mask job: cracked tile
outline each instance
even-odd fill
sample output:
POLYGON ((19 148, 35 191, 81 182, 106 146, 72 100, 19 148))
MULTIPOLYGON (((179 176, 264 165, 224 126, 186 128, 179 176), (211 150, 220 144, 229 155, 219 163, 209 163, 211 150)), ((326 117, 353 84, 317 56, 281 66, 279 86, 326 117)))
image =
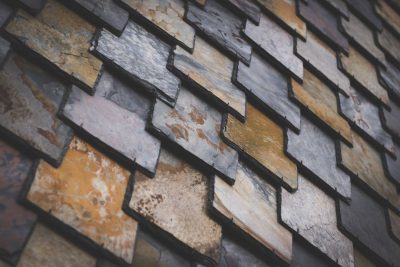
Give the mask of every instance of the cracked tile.
POLYGON ((380 82, 391 92, 399 99, 400 99, 400 69, 394 65, 394 64, 389 61, 387 61, 386 67, 386 71, 384 68, 380 67, 378 73, 380 82))
POLYGON ((390 133, 394 136, 400 139, 400 105, 396 104, 396 102, 390 100, 389 105, 391 112, 386 109, 381 108, 383 114, 382 119, 383 124, 385 128, 390 133))
POLYGON ((392 156, 385 153, 384 156, 384 165, 387 177, 388 177, 395 183, 400 187, 400 145, 395 144, 394 147, 395 154, 394 154, 396 158, 392 156))
POLYGON ((245 16, 250 19, 255 23, 258 24, 260 20, 261 12, 260 8, 254 1, 250 0, 227 0, 225 1, 232 5, 231 6, 244 16, 245 16))
POLYGON ((348 6, 351 10, 353 12, 361 19, 371 27, 372 27, 376 30, 381 31, 382 29, 382 22, 376 13, 375 8, 375 1, 373 0, 346 0, 348 6))
POLYGON ((400 34, 400 16, 386 1, 382 0, 378 0, 376 4, 376 11, 381 18, 395 31, 399 34, 400 34))
POLYGON ((400 40, 385 28, 384 28, 382 32, 378 34, 378 42, 386 54, 393 58, 395 60, 400 64, 400 49, 398 49, 400 46, 400 40))

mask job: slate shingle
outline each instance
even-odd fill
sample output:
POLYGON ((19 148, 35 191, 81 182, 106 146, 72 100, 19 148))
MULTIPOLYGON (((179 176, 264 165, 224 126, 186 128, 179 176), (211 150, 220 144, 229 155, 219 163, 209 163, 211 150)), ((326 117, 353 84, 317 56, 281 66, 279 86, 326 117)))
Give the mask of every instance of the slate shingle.
POLYGON ((386 173, 387 176, 395 183, 399 186, 400 186, 400 146, 396 144, 395 143, 394 149, 395 153, 395 157, 392 156, 385 153, 384 158, 384 165, 386 173))
POLYGON ((378 34, 378 42, 383 50, 386 54, 388 56, 392 58, 399 64, 400 64, 400 49, 398 49, 400 46, 400 40, 395 36, 388 30, 385 27, 382 32, 378 34))
POLYGON ((353 12, 365 22, 375 29, 379 31, 383 30, 382 29, 382 22, 376 13, 375 8, 375 0, 346 0, 348 6, 351 10, 353 12))
POLYGON ((389 225, 390 233, 393 239, 399 241, 400 243, 400 216, 391 210, 388 210, 388 216, 390 227, 389 225))
POLYGON ((400 99, 400 69, 393 64, 392 62, 388 61, 387 62, 386 67, 386 71, 385 69, 381 67, 378 69, 379 81, 398 99, 400 99))
POLYGON ((16 0, 17 3, 30 12, 36 14, 41 11, 45 4, 46 4, 47 0, 16 0))
POLYGON ((1 28, 6 25, 6 24, 11 17, 14 11, 12 7, 7 4, 3 2, 0 2, 0 28, 1 28))
POLYGON ((226 2, 230 4, 232 8, 236 10, 244 16, 252 20, 255 24, 259 24, 261 13, 260 7, 252 0, 226 0, 226 2))
POLYGON ((386 110, 387 109, 382 109, 383 113, 382 111, 383 117, 382 115, 383 120, 383 124, 385 128, 386 129, 395 137, 400 140, 400 105, 396 104, 396 102, 392 101, 389 102, 390 111, 386 110))
POLYGON ((6 40, 4 38, 0 37, 0 70, 6 60, 7 57, 10 51, 10 43, 6 40))
POLYGON ((341 16, 345 17, 347 20, 349 17, 349 11, 346 3, 345 0, 323 0, 325 3, 339 12, 341 16))
POLYGON ((376 4, 376 11, 378 14, 387 25, 393 29, 396 33, 400 35, 400 16, 386 1, 382 0, 378 0, 376 4))
POLYGON ((379 267, 372 262, 371 262, 369 258, 368 258, 357 249, 355 247, 354 252, 354 266, 357 267, 379 267))
POLYGON ((317 253, 313 252, 310 248, 300 241, 298 241, 295 239, 293 243, 293 260, 291 266, 292 267, 318 266, 319 267, 331 267, 332 263, 327 261, 324 257, 317 253))

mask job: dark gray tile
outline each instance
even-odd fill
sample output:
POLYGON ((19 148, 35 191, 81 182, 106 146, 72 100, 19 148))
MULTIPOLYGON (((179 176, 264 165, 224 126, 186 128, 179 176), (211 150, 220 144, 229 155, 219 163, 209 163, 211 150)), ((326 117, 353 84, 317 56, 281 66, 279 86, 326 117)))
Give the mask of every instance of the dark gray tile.
POLYGON ((373 0, 346 0, 347 3, 352 12, 353 12, 359 16, 364 22, 368 24, 372 27, 379 31, 382 30, 382 22, 378 16, 375 10, 375 1, 373 0))
POLYGON ((384 28, 382 32, 378 34, 378 42, 387 55, 397 61, 398 64, 400 64, 400 49, 398 49, 400 46, 400 40, 395 35, 385 28, 384 28))
POLYGON ((327 261, 321 254, 318 254, 314 252, 308 247, 304 244, 302 242, 298 241, 295 239, 293 243, 293 258, 292 262, 291 267, 313 267, 311 266, 320 267, 332 267, 332 263, 327 261))
POLYGON ((260 7, 252 0, 227 0, 225 1, 229 3, 241 13, 245 16, 252 20, 254 23, 258 24, 260 20, 261 12, 260 7))
POLYGON ((400 69, 394 65, 394 64, 389 61, 387 61, 386 70, 384 68, 380 67, 378 72, 380 81, 384 84, 387 89, 391 92, 399 99, 400 99, 400 69))
POLYGON ((400 139, 400 106, 393 101, 390 101, 389 104, 391 111, 389 111, 386 109, 382 109, 383 111, 383 124, 386 129, 394 136, 400 139))
POLYGON ((339 12, 343 17, 348 18, 349 16, 349 11, 346 3, 345 0, 323 0, 324 2, 339 12))
POLYGON ((386 175, 395 183, 399 186, 400 186, 400 146, 396 144, 394 147, 395 153, 395 158, 385 153, 384 158, 384 164, 386 172, 386 175))
POLYGON ((0 37, 0 68, 1 68, 5 61, 10 51, 10 43, 6 40, 4 38, 0 37))
POLYGON ((47 0, 17 0, 17 2, 29 11, 33 13, 37 13, 41 11, 41 10, 44 6, 45 5, 47 0))
POLYGON ((3 2, 0 2, 0 28, 2 28, 10 18, 12 14, 14 11, 12 7, 7 4, 3 2))

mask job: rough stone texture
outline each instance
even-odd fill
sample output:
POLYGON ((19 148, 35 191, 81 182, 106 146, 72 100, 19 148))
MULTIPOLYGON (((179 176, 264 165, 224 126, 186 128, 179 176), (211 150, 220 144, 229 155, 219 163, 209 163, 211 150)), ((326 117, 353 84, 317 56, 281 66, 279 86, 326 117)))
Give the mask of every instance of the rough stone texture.
POLYGON ((292 79, 291 82, 291 91, 293 98, 297 100, 299 104, 313 113, 317 117, 322 121, 332 130, 336 133, 345 141, 351 144, 351 130, 349 124, 338 114, 337 103, 337 95, 322 81, 313 74, 313 73, 306 69, 304 73, 304 77, 303 84, 300 84, 292 79))
POLYGON ((374 264, 364 255, 358 250, 356 249, 354 249, 354 266, 357 267, 379 267, 374 264))
POLYGON ((382 32, 378 34, 378 42, 381 46, 384 51, 395 60, 400 64, 400 49, 398 49, 400 46, 400 40, 397 38, 390 32, 385 28, 384 28, 382 32))
POLYGON ((296 0, 284 0, 286 1, 278 0, 255 0, 263 7, 276 17, 284 24, 300 36, 305 39, 307 32, 306 25, 296 14, 296 0))
POLYGON ((301 122, 301 126, 300 135, 288 130, 287 134, 287 153, 296 160, 299 164, 303 166, 329 187, 345 198, 351 198, 351 192, 350 177, 339 168, 336 163, 336 156, 334 140, 305 117, 302 115, 301 122))
POLYGON ((384 68, 380 67, 378 72, 379 74, 379 78, 382 84, 399 99, 400 99, 400 69, 397 67, 392 63, 388 61, 387 62, 386 67, 386 71, 384 68))
POLYGON ((5 62, 8 55, 10 51, 10 43, 6 40, 4 38, 0 37, 0 69, 4 63, 5 62))
POLYGON ((357 134, 353 131, 353 149, 342 143, 340 144, 341 156, 341 160, 340 164, 347 170, 349 171, 370 188, 386 200, 394 207, 400 211, 400 196, 396 191, 395 185, 388 180, 384 173, 384 170, 380 153, 379 153, 357 134))
POLYGON ((380 84, 378 78, 376 66, 359 52, 352 46, 350 46, 349 53, 348 57, 341 54, 340 57, 341 65, 343 69, 352 79, 356 81, 367 91, 379 101, 384 104, 388 105, 389 98, 387 92, 380 84))
POLYGON ((245 114, 245 107, 246 99, 245 94, 234 85, 232 84, 231 80, 233 69, 233 63, 231 60, 201 38, 197 37, 195 48, 192 54, 177 46, 173 52, 173 58, 172 67, 184 78, 195 85, 195 87, 203 91, 206 95, 210 95, 219 103, 228 109, 228 111, 236 115, 240 118, 244 118, 245 114))
POLYGON ((97 245, 128 263, 132 261, 137 226, 137 222, 125 214, 121 208, 130 173, 112 160, 95 149, 87 143, 75 136, 71 143, 62 165, 57 170, 43 161, 39 163, 31 185, 26 196, 27 200, 62 223, 75 230, 97 245))
POLYGON ((199 257, 208 262, 217 262, 219 258, 221 237, 221 227, 207 215, 207 201, 208 179, 203 174, 169 152, 162 150, 156 175, 152 180, 141 173, 136 172, 132 195, 129 206, 133 211, 141 216, 147 221, 155 225, 159 230, 164 231, 172 238, 191 250, 199 257))
POLYGON ((48 0, 17 0, 16 2, 23 7, 32 13, 37 13, 41 11, 47 1, 48 0))
POLYGON ((400 241, 400 216, 392 211, 393 210, 388 210, 388 215, 390 227, 389 228, 393 238, 400 241))
POLYGON ((70 128, 60 121, 56 115, 64 94, 67 87, 56 78, 35 65, 13 52, 8 58, 0 73, 0 125, 3 130, 15 137, 25 145, 36 152, 54 165, 58 165, 61 161, 66 147, 70 141, 71 133, 70 128))
POLYGON ((389 104, 391 111, 385 110, 387 109, 382 109, 383 117, 382 115, 383 120, 383 124, 386 129, 394 136, 400 139, 400 105, 396 104, 394 101, 390 101, 389 104))
POLYGON ((286 76, 284 75, 266 60, 256 53, 253 53, 251 62, 249 67, 239 61, 237 68, 237 72, 234 76, 233 79, 236 84, 244 90, 248 92, 250 96, 256 99, 256 101, 295 130, 300 129, 300 111, 299 107, 289 100, 288 89, 288 81, 286 76))
POLYGON ((129 21, 122 35, 119 38, 108 31, 103 29, 100 33, 95 43, 95 52, 113 67, 121 71, 134 81, 139 83, 149 91, 155 91, 159 97, 171 103, 175 102, 177 95, 179 91, 180 83, 179 79, 166 68, 170 50, 170 46, 165 43, 157 37, 132 21, 129 21))
POLYGON ((267 173, 272 175, 291 190, 297 189, 297 168, 295 163, 288 159, 284 152, 284 132, 282 128, 269 118, 250 104, 247 104, 247 118, 245 123, 241 122, 229 115, 225 126, 224 124, 222 135, 226 138, 228 142, 242 151, 264 169, 267 173))
POLYGON ((348 19, 349 17, 349 11, 346 3, 345 0, 323 0, 324 2, 339 12, 341 15, 342 16, 348 19))
POLYGON ((347 38, 339 30, 338 23, 339 25, 339 17, 336 12, 333 11, 326 6, 318 0, 307 0, 307 2, 302 1, 298 1, 298 6, 299 14, 308 24, 309 28, 313 28, 315 31, 321 35, 327 40, 336 48, 347 53, 349 45, 347 38))
POLYGON ((264 180, 241 162, 238 167, 235 184, 231 186, 226 183, 218 176, 214 179, 212 208, 219 214, 239 228, 247 235, 249 235, 263 246, 270 250, 283 260, 290 263, 292 256, 292 234, 287 230, 278 222, 277 205, 277 193, 275 188, 264 180))
POLYGON ((17 42, 23 44, 23 46, 37 54, 54 68, 62 72, 75 82, 89 90, 93 88, 102 66, 102 62, 89 53, 90 42, 95 32, 96 28, 57 1, 49 0, 39 15, 33 16, 22 10, 18 10, 17 14, 5 28, 6 32, 12 35, 17 42))
POLYGON ((376 10, 378 14, 387 24, 399 34, 400 34, 400 16, 386 1, 382 0, 378 0, 376 6, 376 10))
POLYGON ((222 116, 218 111, 191 93, 186 89, 182 89, 179 96, 177 103, 174 109, 159 101, 156 102, 154 109, 151 123, 153 128, 167 139, 173 142, 203 162, 211 166, 220 175, 232 182, 234 181, 236 173, 236 169, 238 161, 238 153, 223 142, 220 136, 222 116))
POLYGON ((319 250, 341 266, 354 266, 353 251, 353 243, 339 231, 337 227, 337 220, 335 206, 335 200, 330 197, 320 189, 301 175, 299 175, 298 184, 298 190, 294 193, 290 193, 286 190, 282 190, 281 197, 281 217, 283 222, 294 231, 296 232, 319 250))
POLYGON ((254 23, 259 24, 261 13, 260 7, 253 1, 251 0, 226 0, 229 4, 239 12, 253 21, 254 23))
POLYGON ((172 38, 181 45, 185 46, 187 49, 192 50, 194 47, 195 30, 183 20, 185 12, 185 0, 172 0, 168 1, 160 0, 145 1, 129 0, 121 0, 127 6, 137 15, 141 16, 154 25, 160 30, 167 34, 171 38, 172 38))
POLYGON ((339 218, 338 223, 346 233, 358 242, 362 244, 389 264, 396 267, 400 266, 400 246, 392 240, 388 233, 385 212, 384 208, 376 202, 367 194, 353 184, 352 189, 352 200, 349 205, 341 201, 339 202, 338 209, 340 215, 339 218))
POLYGON ((40 223, 38 223, 35 227, 33 232, 26 246, 19 263, 17 267, 52 267, 56 266, 71 267, 95 267, 95 258, 58 234, 54 232, 49 228, 40 223))
POLYGON ((247 63, 250 62, 252 48, 241 36, 241 32, 244 23, 242 19, 220 4, 218 0, 207 0, 206 4, 202 9, 189 1, 186 15, 186 19, 199 31, 203 32, 206 36, 219 45, 223 49, 227 51, 234 56, 247 63))
POLYGON ((387 177, 388 177, 395 183, 399 186, 400 186, 400 147, 399 145, 395 144, 394 148, 395 154, 395 158, 385 153, 384 158, 384 165, 387 177))
POLYGON ((62 116, 93 137, 98 141, 110 148, 120 157, 128 163, 133 165, 136 164, 143 169, 147 171, 150 175, 154 175, 160 150, 160 141, 145 131, 146 122, 149 115, 148 110, 150 106, 149 100, 143 96, 133 91, 134 89, 122 84, 109 75, 104 75, 100 81, 98 91, 95 96, 91 96, 76 87, 72 87, 71 91, 65 104, 62 111, 62 116), (115 83, 116 87, 109 83, 115 83))
POLYGON ((292 262, 291 267, 309 267, 313 266, 317 267, 331 267, 332 263, 331 262, 327 262, 320 254, 314 253, 306 246, 302 243, 298 241, 294 240, 293 245, 293 258, 292 262))
POLYGON ((338 64, 336 54, 334 50, 329 47, 321 40, 311 32, 308 32, 307 37, 307 41, 303 41, 297 38, 296 49, 296 53, 305 61, 317 72, 330 82, 334 86, 343 92, 348 95, 350 88, 350 82, 348 78, 337 68, 338 64))
POLYGON ((34 213, 17 203, 18 197, 33 162, 21 153, 1 140, 0 141, 0 214, 0 257, 9 262, 15 264, 36 220, 36 216, 34 213))
POLYGON ((352 12, 353 12, 359 16, 362 20, 370 26, 379 31, 382 30, 382 22, 376 13, 375 8, 375 1, 373 0, 346 0, 347 3, 352 12))
POLYGON ((259 27, 250 21, 247 21, 244 31, 244 34, 254 42, 258 46, 270 57, 271 57, 299 80, 303 80, 303 62, 298 57, 294 55, 294 39, 292 35, 275 22, 265 15, 261 16, 259 27))
POLYGON ((2 28, 8 21, 11 17, 12 13, 14 12, 12 7, 11 7, 5 3, 4 2, 0 2, 0 28, 2 28))

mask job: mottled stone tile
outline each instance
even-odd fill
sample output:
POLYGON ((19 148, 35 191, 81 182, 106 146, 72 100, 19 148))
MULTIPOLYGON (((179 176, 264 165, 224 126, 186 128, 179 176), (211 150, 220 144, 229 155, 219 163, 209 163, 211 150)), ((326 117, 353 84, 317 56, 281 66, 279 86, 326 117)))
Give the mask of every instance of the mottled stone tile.
POLYGON ((383 123, 384 127, 394 136, 398 139, 400 139, 400 105, 396 104, 396 102, 390 100, 389 105, 391 111, 385 110, 387 109, 382 109, 383 117, 382 115, 383 123))
POLYGON ((339 217, 338 224, 345 232, 349 236, 358 243, 361 243, 387 263, 393 266, 399 266, 400 258, 400 246, 393 241, 389 236, 384 208, 371 198, 367 193, 363 192, 360 188, 353 184, 352 187, 352 201, 348 204, 340 200, 338 207, 339 217))
POLYGON ((28 10, 30 12, 35 14, 41 11, 45 4, 46 4, 47 0, 17 0, 16 2, 24 8, 28 10))
POLYGON ((169 1, 159 0, 148 1, 126 0, 121 1, 137 15, 141 16, 158 28, 160 30, 165 33, 177 42, 191 51, 194 47, 195 30, 183 20, 185 12, 185 0, 173 0, 169 1))
POLYGON ((247 104, 247 118, 245 123, 240 122, 232 116, 228 115, 226 123, 223 127, 223 137, 227 139, 227 143, 229 143, 243 152, 254 162, 270 175, 274 177, 291 190, 297 189, 297 168, 295 163, 290 160, 284 153, 284 130, 278 125, 260 111, 250 104, 247 104))
POLYGON ((369 144, 357 134, 353 131, 353 147, 351 148, 341 142, 340 147, 340 164, 348 171, 354 175, 364 184, 390 203, 396 209, 400 210, 400 195, 397 193, 395 185, 389 181, 389 180, 385 175, 382 161, 380 153, 377 151, 369 144))
POLYGON ((4 38, 0 37, 0 69, 4 63, 5 62, 8 55, 10 51, 10 43, 6 40, 4 38))
POLYGON ((390 224, 389 229, 390 229, 390 233, 394 239, 400 241, 400 216, 391 210, 389 208, 388 212, 389 224, 390 224))
POLYGON ((335 200, 329 196, 319 188, 308 180, 303 176, 299 174, 298 183, 298 189, 295 193, 291 193, 283 189, 281 195, 281 219, 286 225, 301 236, 319 250, 341 266, 349 266, 353 267, 354 263, 353 254, 353 244, 348 238, 341 233, 337 227, 337 220, 335 204, 335 200))
POLYGON ((324 2, 328 5, 336 10, 340 13, 340 15, 348 19, 350 14, 349 14, 350 12, 349 11, 346 3, 345 0, 323 0, 323 2, 324 2))
POLYGON ((180 85, 180 80, 167 69, 167 62, 171 47, 154 35, 132 21, 129 21, 122 35, 117 37, 108 31, 103 29, 98 36, 94 44, 95 53, 107 62, 113 67, 121 71, 132 80, 141 84, 145 89, 156 92, 158 96, 170 103, 174 103, 178 94, 180 85))
POLYGON ((46 226, 40 223, 38 223, 35 227, 33 232, 25 248, 20 261, 17 267, 53 267, 55 266, 94 267, 96 262, 94 257, 83 250, 46 226))
POLYGON ((186 15, 186 19, 199 31, 203 32, 205 35, 222 48, 234 56, 247 63, 250 62, 252 48, 241 36, 241 31, 243 27, 244 21, 227 8, 220 4, 218 0, 207 0, 206 4, 202 9, 189 1, 186 15))
POLYGON ((348 78, 338 69, 338 63, 335 51, 329 47, 321 40, 311 32, 308 32, 307 37, 307 41, 303 41, 297 38, 296 53, 314 70, 321 75, 334 86, 346 94, 350 93, 349 92, 350 86, 350 82, 348 78))
POLYGON ((0 213, 0 257, 9 262, 15 264, 28 238, 33 226, 36 221, 36 216, 34 213, 17 203, 18 197, 23 185, 27 178, 33 161, 0 139, 0 141, 0 213))
POLYGON ((57 219, 64 227, 71 228, 84 237, 93 245, 99 246, 116 257, 128 263, 132 262, 137 226, 137 222, 123 213, 121 208, 130 173, 115 162, 79 138, 74 137, 63 162, 59 168, 54 168, 43 161, 40 161, 26 196, 27 200, 45 213, 57 219))
POLYGON ((399 13, 395 12, 397 11, 391 7, 386 1, 382 0, 378 0, 376 4, 376 10, 378 14, 387 24, 388 25, 399 34, 400 34, 400 17, 399 13))
POLYGON ((66 90, 66 86, 53 76, 49 74, 42 69, 13 52, 8 58, 0 72, 0 124, 2 131, 13 136, 27 147, 33 150, 50 162, 56 166, 60 163, 71 136, 71 129, 58 119, 56 115, 64 94, 66 90))
POLYGON ((12 15, 14 11, 12 7, 7 4, 3 2, 0 2, 0 28, 1 28, 6 25, 7 21, 8 22, 12 15))
POLYGON ((196 89, 200 89, 207 95, 211 96, 221 105, 229 109, 227 110, 240 118, 245 118, 245 108, 246 98, 244 92, 235 86, 231 81, 233 69, 233 63, 231 60, 201 38, 197 37, 195 48, 192 54, 178 46, 174 49, 173 53, 172 68, 183 78, 195 85, 196 89))
POLYGON ((379 31, 382 30, 382 22, 376 13, 375 8, 375 1, 373 0, 346 0, 348 6, 351 10, 353 12, 361 19, 371 27, 379 31))
POLYGON ((249 67, 239 61, 237 68, 237 71, 234 75, 233 80, 238 86, 244 90, 260 104, 276 116, 286 124, 296 130, 300 129, 300 108, 291 101, 289 100, 288 85, 288 78, 267 61, 258 54, 254 53, 249 67))
POLYGON ((247 21, 244 31, 244 34, 254 42, 258 46, 270 57, 280 64, 283 68, 289 72, 299 80, 303 80, 303 63, 294 53, 294 37, 274 21, 265 15, 261 16, 259 27, 250 21, 247 21))
POLYGON ((306 21, 309 28, 313 28, 316 32, 322 36, 333 46, 338 49, 347 53, 349 44, 347 39, 339 29, 338 25, 339 23, 339 16, 325 5, 318 0, 307 0, 307 2, 302 1, 298 1, 298 8, 300 17, 306 21))
POLYGON ((387 177, 388 177, 395 183, 399 186, 400 186, 400 145, 395 144, 394 147, 395 155, 395 159, 393 156, 389 155, 386 152, 384 155, 384 165, 387 177))
POLYGON ((387 60, 386 69, 380 67, 378 73, 379 79, 382 84, 392 93, 399 99, 400 99, 400 69, 397 67, 392 63, 388 61, 387 60))
POLYGON ((385 28, 384 28, 382 32, 378 34, 378 42, 382 48, 385 52, 386 53, 400 64, 400 49, 398 49, 400 46, 400 40, 385 28))
POLYGON ((309 267, 313 266, 324 267, 331 267, 332 263, 327 261, 320 253, 316 253, 308 247, 302 242, 299 241, 295 239, 293 243, 293 258, 292 262, 291 267, 309 267))
POLYGON ((102 66, 102 62, 89 53, 90 42, 95 32, 96 28, 57 1, 52 0, 48 0, 44 8, 37 16, 33 16, 20 9, 16 15, 5 28, 6 32, 13 36, 15 41, 30 50, 57 70, 61 72, 71 80, 86 88, 88 91, 93 89, 102 66))
POLYGON ((311 72, 305 68, 303 84, 300 84, 292 79, 291 82, 291 93, 293 98, 297 100, 300 105, 308 110, 319 119, 345 141, 351 144, 351 130, 349 125, 345 120, 345 119, 338 114, 337 103, 337 95, 321 80, 311 72))
POLYGON ((354 252, 354 266, 357 267, 378 267, 373 263, 363 254, 357 249, 355 247, 354 252))
POLYGON ((334 140, 317 126, 310 121, 306 117, 302 116, 300 134, 296 134, 289 129, 287 133, 287 152, 292 157, 302 166, 312 173, 314 176, 340 195, 345 198, 350 198, 351 194, 350 177, 337 166, 336 159, 335 145, 334 140))
POLYGON ((133 189, 129 204, 129 208, 142 217, 147 222, 155 226, 157 231, 161 231, 178 244, 191 254, 206 262, 213 263, 217 262, 220 254, 221 231, 221 227, 207 215, 207 202, 208 178, 181 159, 166 150, 162 150, 156 175, 152 180, 138 171, 135 175, 133 189))
POLYGON ((194 95, 186 89, 182 88, 176 105, 174 109, 159 101, 156 102, 154 109, 151 123, 151 127, 165 138, 175 143, 179 147, 183 149, 204 163, 211 166, 219 175, 221 175, 229 181, 234 182, 238 160, 238 153, 223 142, 220 136, 222 116, 217 110, 194 95))
POLYGON ((253 21, 254 23, 259 24, 261 13, 260 7, 252 0, 226 0, 227 4, 228 3, 240 13, 253 21))

